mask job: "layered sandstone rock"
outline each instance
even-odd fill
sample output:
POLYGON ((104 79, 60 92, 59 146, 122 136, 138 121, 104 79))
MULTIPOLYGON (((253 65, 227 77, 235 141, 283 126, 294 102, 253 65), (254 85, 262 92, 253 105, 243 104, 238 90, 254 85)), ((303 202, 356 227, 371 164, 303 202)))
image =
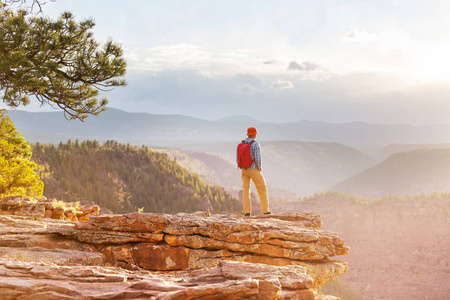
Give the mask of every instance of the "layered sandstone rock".
POLYGON ((76 239, 83 242, 96 245, 100 252, 105 254, 107 261, 112 264, 118 261, 136 265, 151 270, 191 270, 214 266, 224 259, 266 264, 279 266, 292 265, 299 265, 307 268, 314 280, 314 287, 334 279, 347 271, 347 263, 331 260, 330 257, 337 255, 344 255, 348 253, 348 247, 344 246, 344 241, 334 232, 320 230, 320 216, 309 213, 291 213, 277 215, 245 218, 231 214, 216 215, 188 214, 167 215, 161 214, 143 214, 109 215, 94 217, 88 222, 77 223, 76 239))
POLYGON ((306 273, 305 269, 297 266, 279 267, 241 262, 221 261, 217 267, 187 272, 180 272, 173 274, 153 274, 149 272, 137 271, 130 271, 115 267, 81 266, 59 266, 45 262, 28 262, 0 259, 0 297, 5 300, 20 299, 63 299, 67 300, 92 299, 141 299, 170 300, 181 299, 185 300, 196 299, 252 299, 256 300, 283 299, 294 299, 305 300, 322 299, 311 290, 312 280, 306 273))
POLYGON ((40 198, 22 197, 10 196, 3 198, 0 202, 0 214, 24 216, 35 219, 49 218, 54 219, 76 221, 85 221, 89 220, 90 216, 95 216, 99 214, 99 207, 96 205, 80 205, 77 203, 68 203, 51 199, 47 199, 44 197, 40 198))
MULTIPOLYGON (((0 299, 197 299, 203 297, 210 299, 322 299, 313 292, 316 287, 346 272, 348 263, 332 260, 333 255, 346 255, 349 249, 335 232, 321 230, 321 217, 311 213, 293 213, 245 218, 234 214, 212 214, 201 213, 172 215, 147 213, 139 214, 89 216, 90 220, 73 222, 67 220, 40 218, 35 214, 27 218, 24 213, 0 216, 0 299), (88 283, 102 283, 97 289, 88 283)), ((42 211, 29 205, 26 211, 42 211)), ((41 208, 41 202, 34 202, 41 208)))

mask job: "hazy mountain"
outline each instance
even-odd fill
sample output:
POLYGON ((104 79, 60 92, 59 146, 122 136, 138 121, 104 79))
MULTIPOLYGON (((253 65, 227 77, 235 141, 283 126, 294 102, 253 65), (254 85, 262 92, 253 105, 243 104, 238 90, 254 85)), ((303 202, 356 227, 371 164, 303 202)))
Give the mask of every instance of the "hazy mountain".
POLYGON ((385 147, 384 148, 378 155, 378 157, 381 161, 387 158, 393 154, 398 153, 414 150, 423 149, 437 149, 450 148, 450 143, 448 144, 392 144, 385 147))
MULTIPOLYGON (((372 165, 372 159, 355 149, 340 144, 332 143, 288 141, 271 142, 260 142, 263 154, 263 160, 262 171, 269 186, 269 191, 275 191, 277 196, 286 192, 292 193, 291 200, 295 200, 297 195, 305 196, 326 190, 327 188, 372 165)), ((199 174, 204 178, 209 179, 210 183, 219 184, 228 188, 240 189, 240 171, 237 169, 235 159, 237 143, 227 143, 193 144, 188 147, 193 151, 166 150, 172 157, 176 157, 179 163, 190 170, 199 174)))
POLYGON ((421 149, 393 154, 387 159, 379 164, 364 171, 332 187, 331 190, 341 191, 352 195, 373 198, 391 195, 401 195, 440 192, 446 192, 450 191, 450 149, 421 149))
MULTIPOLYGON (((356 149, 370 149, 374 144, 378 147, 396 143, 427 143, 450 143, 449 129, 448 125, 422 126, 369 124, 360 122, 341 124, 305 121, 285 123, 271 123, 238 116, 212 121, 178 115, 156 115, 145 113, 129 113, 111 108, 97 116, 90 116, 85 122, 66 120, 62 112, 32 112, 18 111, 10 112, 10 116, 17 128, 29 142, 54 143, 65 142, 70 139, 107 141, 112 140, 133 145, 147 145, 151 147, 167 147, 218 155, 229 164, 222 164, 220 177, 209 165, 212 159, 206 159, 208 163, 203 162, 205 178, 209 177, 225 186, 230 186, 230 182, 235 182, 235 177, 239 178, 239 172, 235 166, 235 153, 237 143, 245 137, 247 127, 256 126, 260 132, 258 139, 261 143, 264 157, 263 172, 271 190, 285 190, 304 197, 325 190, 375 164, 373 160, 356 149)), ((367 184, 372 192, 366 193, 365 184, 360 185, 360 193, 375 195, 397 192, 395 188, 386 189, 384 184, 374 187, 374 183, 369 180, 367 184)), ((422 191, 424 189, 414 185, 400 190, 406 192, 422 191)), ((346 188, 355 178, 343 182, 339 187, 346 188)), ((397 176, 388 183, 394 186, 397 176)))
POLYGON ((335 142, 353 146, 358 145, 386 145, 394 143, 450 143, 449 125, 443 125, 421 126, 370 124, 359 122, 336 124, 321 122, 304 121, 285 123, 275 123, 260 121, 241 116, 233 117, 212 121, 179 115, 157 115, 145 113, 129 113, 119 110, 110 108, 98 116, 90 116, 84 123, 77 120, 67 121, 62 112, 39 112, 11 111, 10 116, 17 128, 29 142, 65 142, 68 138, 84 140, 89 139, 95 139, 100 141, 111 140, 139 145, 145 144, 151 146, 183 146, 189 143, 227 141, 237 141, 245 137, 246 128, 250 126, 256 126, 260 132, 259 139, 267 141, 282 140, 325 142, 335 142))
POLYGON ((242 115, 238 115, 240 116, 232 116, 219 119, 219 121, 225 121, 242 122, 257 122, 259 123, 260 121, 255 119, 248 116, 242 115))
POLYGON ((241 178, 236 175, 236 168, 235 164, 228 161, 219 155, 211 154, 204 152, 187 151, 176 149, 165 148, 158 150, 169 155, 172 159, 176 159, 177 163, 194 173, 198 174, 210 184, 219 185, 224 187, 231 191, 237 192, 240 188, 241 182, 241 178))

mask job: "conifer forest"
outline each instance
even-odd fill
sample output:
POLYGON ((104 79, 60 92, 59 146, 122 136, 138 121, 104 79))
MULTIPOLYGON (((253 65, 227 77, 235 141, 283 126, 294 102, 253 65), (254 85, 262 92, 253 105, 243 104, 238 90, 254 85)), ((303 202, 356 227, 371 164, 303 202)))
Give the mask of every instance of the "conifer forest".
POLYGON ((241 207, 237 200, 227 193, 223 188, 207 184, 196 174, 191 173, 177 163, 175 159, 170 159, 167 154, 156 151, 146 146, 139 147, 122 144, 114 141, 108 141, 102 144, 96 141, 69 141, 58 145, 37 143, 32 145, 33 159, 38 165, 38 173, 44 184, 44 196, 67 201, 79 201, 85 203, 94 203, 115 213, 125 213, 138 211, 167 213, 192 212, 200 210, 214 212, 239 212, 241 207))

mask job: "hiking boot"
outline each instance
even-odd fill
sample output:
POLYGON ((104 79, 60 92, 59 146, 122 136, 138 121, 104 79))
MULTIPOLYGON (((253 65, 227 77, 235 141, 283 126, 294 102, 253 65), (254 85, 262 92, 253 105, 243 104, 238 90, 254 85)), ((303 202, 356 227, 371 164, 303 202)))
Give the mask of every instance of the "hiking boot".
POLYGON ((247 217, 251 216, 251 214, 249 213, 245 213, 246 218, 247 217))
POLYGON ((263 214, 267 215, 269 215, 273 214, 269 211, 269 212, 263 214))

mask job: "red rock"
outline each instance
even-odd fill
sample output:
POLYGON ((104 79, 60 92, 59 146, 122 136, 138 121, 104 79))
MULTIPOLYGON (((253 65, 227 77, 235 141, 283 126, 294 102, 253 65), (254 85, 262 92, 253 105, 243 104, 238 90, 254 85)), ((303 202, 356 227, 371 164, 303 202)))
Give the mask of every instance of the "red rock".
POLYGON ((52 218, 53 213, 53 209, 46 209, 45 211, 44 218, 52 218))
POLYGON ((64 212, 65 212, 64 208, 60 207, 55 207, 52 212, 52 219, 54 219, 63 220, 64 218, 64 212))
POLYGON ((76 225, 80 229, 107 230, 111 230, 129 232, 146 232, 161 233, 169 222, 170 216, 168 215, 153 214, 141 213, 143 214, 136 213, 131 214, 121 215, 101 215, 90 218, 90 222, 76 225))
POLYGON ((65 217, 69 220, 74 222, 77 221, 78 221, 77 215, 75 211, 71 209, 69 210, 65 210, 64 213, 65 217))
POLYGON ((190 249, 183 247, 171 247, 167 245, 160 245, 148 243, 139 243, 131 250, 134 263, 142 268, 149 270, 159 270, 163 271, 180 270, 186 270, 189 266, 189 259, 190 249))
MULTIPOLYGON (((98 208, 88 209, 86 214, 77 216, 91 216, 87 222, 73 222, 56 219, 36 220, 36 217, 0 215, 0 299, 90 299, 117 298, 117 299, 318 299, 312 289, 345 273, 349 264, 329 259, 334 255, 347 254, 349 249, 336 232, 320 230, 321 217, 307 212, 243 218, 234 214, 210 214, 205 212, 177 215, 143 213, 91 216, 91 213, 98 213, 98 208), (92 268, 85 265, 99 265, 92 268), (145 270, 158 271, 156 274, 145 270), (55 263, 65 266, 56 267, 55 263), (102 266, 116 266, 108 268, 102 266)), ((51 202, 54 208, 56 201, 36 202, 28 199, 10 199, 17 212, 34 212, 37 202, 44 210, 51 202)), ((60 218, 73 218, 73 211, 77 207, 72 204, 65 205, 68 209, 55 207, 51 214, 60 218)))

